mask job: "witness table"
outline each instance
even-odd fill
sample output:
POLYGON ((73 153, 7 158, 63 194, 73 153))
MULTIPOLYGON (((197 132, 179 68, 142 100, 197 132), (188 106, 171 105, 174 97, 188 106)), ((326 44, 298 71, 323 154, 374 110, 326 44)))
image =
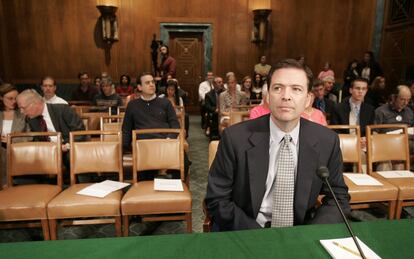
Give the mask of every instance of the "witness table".
MULTIPOLYGON (((7 258, 112 258, 211 258, 215 259, 224 258, 331 258, 319 243, 319 239, 326 239, 348 237, 348 233, 344 224, 333 224, 331 225, 318 225, 300 226, 289 228, 240 231, 217 233, 206 233, 151 236, 141 236, 121 238, 111 238, 51 241, 39 241, 16 243, 6 243, 0 244, 0 258, 7 258)), ((359 238, 379 255, 383 258, 414 258, 414 219, 390 221, 386 220, 379 221, 351 223, 354 231, 359 238)))

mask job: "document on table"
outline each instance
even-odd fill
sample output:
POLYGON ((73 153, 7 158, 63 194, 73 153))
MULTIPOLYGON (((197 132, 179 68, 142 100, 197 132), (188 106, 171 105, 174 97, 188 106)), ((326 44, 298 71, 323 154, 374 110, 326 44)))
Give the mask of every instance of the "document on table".
POLYGON ((154 190, 161 191, 184 191, 181 179, 161 179, 155 178, 154 181, 154 190))
POLYGON ((102 198, 113 192, 123 188, 131 184, 128 183, 118 182, 117 181, 105 180, 105 181, 98 183, 93 184, 77 192, 77 194, 96 197, 102 198))
MULTIPOLYGON (((401 134, 403 132, 402 129, 398 129, 396 130, 395 130, 387 132, 387 134, 401 134)), ((413 127, 409 127, 408 129, 407 127, 407 131, 408 135, 414 135, 414 129, 413 127)))
MULTIPOLYGON (((320 242, 327 251, 331 256, 332 258, 348 259, 361 258, 358 250, 351 236, 350 238, 332 239, 324 240, 320 240, 320 242)), ((380 259, 380 257, 372 250, 367 246, 357 237, 357 239, 366 258, 373 259, 380 259)))
POLYGON ((371 175, 356 173, 344 173, 344 177, 345 176, 355 184, 361 186, 382 186, 383 184, 376 179, 370 176, 371 175))
POLYGON ((385 178, 414 178, 414 173, 410 171, 406 170, 394 170, 392 171, 378 171, 377 173, 384 177, 385 178))

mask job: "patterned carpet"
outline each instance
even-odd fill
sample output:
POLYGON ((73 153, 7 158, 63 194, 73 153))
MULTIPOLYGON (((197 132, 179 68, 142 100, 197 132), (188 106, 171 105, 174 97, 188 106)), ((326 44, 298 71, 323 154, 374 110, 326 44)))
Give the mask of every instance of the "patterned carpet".
MULTIPOLYGON (((202 225, 204 217, 201 207, 201 203, 205 195, 208 169, 208 139, 204 134, 200 127, 200 118, 197 116, 190 116, 190 128, 188 141, 190 146, 189 158, 192 162, 190 173, 191 174, 190 187, 193 197, 193 213, 192 217, 193 223, 193 232, 202 232, 202 225)), ((58 239, 75 239, 90 238, 111 237, 115 237, 115 230, 114 225, 92 225, 88 226, 76 226, 61 228, 58 229, 58 239)), ((173 234, 186 232, 186 226, 184 222, 140 223, 133 219, 130 228, 130 236, 147 235, 173 234)), ((24 241, 43 240, 41 229, 22 229, 0 230, 0 242, 17 242, 24 241)), ((352 220, 357 221, 366 221, 382 219, 386 219, 386 215, 383 210, 375 209, 367 209, 369 210, 352 211, 352 220)), ((404 209, 402 218, 414 218, 414 207, 404 209)))

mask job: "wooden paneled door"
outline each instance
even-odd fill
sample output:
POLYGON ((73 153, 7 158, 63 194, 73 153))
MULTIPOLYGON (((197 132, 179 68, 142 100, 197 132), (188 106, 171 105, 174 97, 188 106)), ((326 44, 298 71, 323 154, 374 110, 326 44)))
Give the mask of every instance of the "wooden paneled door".
POLYGON ((187 112, 194 114, 199 114, 198 93, 198 87, 203 78, 204 56, 203 37, 202 33, 192 32, 174 32, 170 34, 169 42, 170 48, 170 55, 176 59, 177 65, 176 76, 182 89, 188 92, 188 96, 189 102, 187 106, 187 112))

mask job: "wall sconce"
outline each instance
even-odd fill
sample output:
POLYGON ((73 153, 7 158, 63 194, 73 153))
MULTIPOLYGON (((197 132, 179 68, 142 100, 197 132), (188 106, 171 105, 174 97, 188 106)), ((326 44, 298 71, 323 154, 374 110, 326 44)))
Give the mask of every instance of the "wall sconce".
POLYGON ((272 10, 268 9, 259 9, 257 10, 253 10, 254 17, 253 26, 252 38, 252 42, 258 42, 256 43, 266 42, 267 29, 268 25, 268 21, 267 19, 272 10))
POLYGON ((115 14, 119 6, 119 0, 97 0, 96 8, 99 10, 101 14, 100 18, 102 26, 102 33, 103 39, 107 44, 111 44, 119 40, 118 27, 117 18, 115 14))
POLYGON ((253 28, 251 40, 252 42, 261 43, 266 42, 267 30, 268 24, 268 20, 267 20, 270 13, 272 12, 271 7, 271 1, 269 0, 253 0, 251 4, 251 5, 253 12, 254 17, 253 22, 253 28))

